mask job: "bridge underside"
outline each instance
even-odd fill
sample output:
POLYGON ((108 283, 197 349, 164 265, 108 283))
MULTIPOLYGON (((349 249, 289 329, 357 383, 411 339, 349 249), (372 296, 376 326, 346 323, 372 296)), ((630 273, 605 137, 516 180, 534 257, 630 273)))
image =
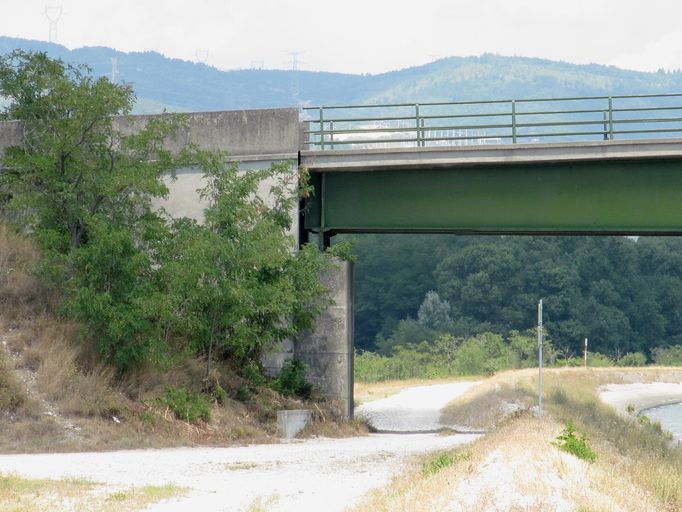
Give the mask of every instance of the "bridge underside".
POLYGON ((306 234, 313 235, 358 232, 523 234, 600 234, 673 235, 682 234, 682 160, 671 158, 646 158, 594 161, 473 165, 425 165, 404 169, 367 170, 345 169, 310 169, 314 195, 305 201, 303 224, 306 234))

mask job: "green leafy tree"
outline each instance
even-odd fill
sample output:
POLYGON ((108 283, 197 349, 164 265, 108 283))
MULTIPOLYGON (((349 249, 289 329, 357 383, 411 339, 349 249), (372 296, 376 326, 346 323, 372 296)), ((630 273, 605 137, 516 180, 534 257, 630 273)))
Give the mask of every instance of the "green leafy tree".
POLYGON ((5 188, 11 192, 11 206, 20 211, 46 250, 60 254, 67 254, 87 242, 91 223, 110 222, 117 225, 136 226, 147 216, 152 216, 151 199, 168 194, 161 177, 179 165, 163 147, 163 140, 174 130, 174 123, 166 118, 152 121, 133 135, 125 135, 115 126, 114 117, 129 114, 135 97, 130 86, 113 84, 104 78, 96 79, 90 76, 86 67, 69 65, 40 53, 33 54, 16 51, 0 59, 0 95, 9 102, 0 116, 5 119, 17 119, 23 122, 23 138, 21 145, 9 148, 4 155, 2 177, 5 188))
POLYGON ((2 118, 21 120, 24 134, 20 145, 8 149, 2 160, 2 187, 19 221, 42 244, 42 275, 64 293, 63 310, 87 325, 101 355, 124 371, 137 364, 151 361, 167 365, 189 354, 204 354, 208 373, 213 358, 229 359, 236 366, 251 367, 266 346, 309 326, 328 301, 318 273, 329 264, 329 258, 310 246, 296 252, 289 232, 292 213, 298 203, 297 177, 285 163, 266 170, 240 173, 235 165, 225 165, 225 154, 187 147, 174 157, 163 144, 182 126, 182 119, 162 116, 133 127, 125 117, 135 100, 131 88, 91 77, 87 68, 73 66, 47 58, 45 54, 16 52, 0 59, 0 95, 8 100, 2 118), (206 185, 201 194, 208 204, 203 225, 189 219, 172 220, 151 205, 154 199, 168 194, 163 179, 180 166, 195 165, 205 173, 206 185), (267 182, 270 194, 268 203, 258 195, 267 182))
POLYGON ((174 223, 169 245, 164 246, 161 279, 174 303, 166 320, 175 331, 192 340, 195 350, 206 355, 208 372, 213 357, 228 358, 239 364, 255 361, 269 344, 293 335, 301 329, 309 326, 328 301, 317 276, 330 263, 315 247, 308 246, 297 252, 293 252, 294 242, 289 232, 292 207, 297 198, 292 175, 288 164, 275 164, 268 170, 240 173, 235 164, 225 164, 224 156, 219 153, 197 152, 197 163, 203 171, 207 183, 201 194, 208 204, 203 225, 186 219, 174 223), (268 205, 256 192, 265 181, 272 183, 269 197, 272 204, 268 205))
POLYGON ((449 303, 441 299, 435 290, 428 291, 418 311, 418 322, 433 329, 446 329, 452 324, 452 320, 450 316, 450 312, 451 308, 449 303))
POLYGON ((55 287, 63 291, 66 300, 65 309, 77 318, 90 324, 101 354, 122 368, 149 358, 162 340, 152 305, 154 298, 154 259, 149 243, 166 235, 165 220, 152 207, 152 200, 168 193, 162 177, 181 165, 183 158, 174 158, 162 145, 179 123, 171 118, 160 118, 150 121, 132 134, 124 134, 120 128, 133 105, 134 95, 130 86, 113 84, 104 78, 94 79, 87 68, 49 59, 45 54, 16 51, 0 59, 0 96, 8 100, 1 118, 21 120, 23 131, 21 144, 7 149, 2 160, 1 184, 9 199, 8 205, 18 220, 39 241, 42 251, 41 274, 55 287))

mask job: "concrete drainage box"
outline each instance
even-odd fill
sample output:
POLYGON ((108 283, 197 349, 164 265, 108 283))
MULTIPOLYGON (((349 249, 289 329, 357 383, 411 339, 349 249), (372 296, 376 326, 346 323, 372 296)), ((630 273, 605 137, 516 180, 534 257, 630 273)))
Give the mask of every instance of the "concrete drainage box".
POLYGON ((282 410, 277 412, 277 422, 278 432, 281 437, 288 439, 293 438, 311 422, 312 414, 310 410, 282 410))

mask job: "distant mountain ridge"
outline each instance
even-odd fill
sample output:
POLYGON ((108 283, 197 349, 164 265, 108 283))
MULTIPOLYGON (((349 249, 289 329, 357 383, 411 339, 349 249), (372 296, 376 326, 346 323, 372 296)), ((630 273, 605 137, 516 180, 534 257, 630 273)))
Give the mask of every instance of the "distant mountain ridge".
POLYGON ((89 65, 96 76, 111 75, 111 58, 117 59, 117 80, 133 84, 138 100, 135 113, 149 113, 166 111, 202 111, 328 104, 355 104, 504 99, 514 98, 682 92, 682 72, 637 72, 598 64, 580 65, 527 57, 509 57, 487 54, 477 57, 449 57, 428 64, 380 74, 362 75, 325 72, 256 69, 223 71, 203 64, 168 58, 156 52, 121 52, 107 47, 87 47, 70 50, 63 46, 46 42, 0 36, 0 55, 18 48, 30 51, 43 51, 69 62, 89 65))

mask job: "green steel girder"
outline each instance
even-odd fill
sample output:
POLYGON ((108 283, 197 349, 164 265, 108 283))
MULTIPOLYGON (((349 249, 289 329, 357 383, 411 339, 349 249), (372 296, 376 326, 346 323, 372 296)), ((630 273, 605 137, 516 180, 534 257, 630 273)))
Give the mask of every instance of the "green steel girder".
POLYGON ((522 234, 682 234, 682 158, 669 158, 555 163, 536 163, 417 168, 413 169, 360 171, 327 170, 310 174, 316 193, 304 203, 304 229, 309 233, 370 232, 428 232, 522 234))

